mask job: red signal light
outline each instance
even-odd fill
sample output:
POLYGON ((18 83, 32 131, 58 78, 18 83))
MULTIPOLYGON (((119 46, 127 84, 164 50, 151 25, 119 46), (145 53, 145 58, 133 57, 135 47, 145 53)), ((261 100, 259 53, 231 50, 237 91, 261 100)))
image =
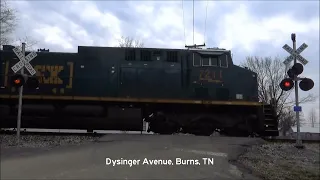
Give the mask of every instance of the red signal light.
POLYGON ((284 85, 286 87, 290 87, 291 83, 289 82, 285 82, 284 85))
POLYGON ((279 85, 282 90, 287 91, 288 91, 293 88, 294 84, 294 83, 291 78, 287 78, 283 79, 279 85))
POLYGON ((24 77, 22 75, 18 74, 14 75, 11 77, 11 85, 15 87, 22 87, 20 86, 24 85, 25 81, 24 77))
POLYGON ((21 80, 19 79, 15 79, 14 82, 16 84, 20 84, 21 80))

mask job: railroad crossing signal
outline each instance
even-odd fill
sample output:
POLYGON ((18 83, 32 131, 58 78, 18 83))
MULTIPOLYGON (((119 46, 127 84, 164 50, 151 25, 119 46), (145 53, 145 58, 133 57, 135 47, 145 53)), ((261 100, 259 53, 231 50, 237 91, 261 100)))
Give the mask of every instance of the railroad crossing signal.
POLYGON ((37 78, 35 77, 29 77, 25 75, 20 74, 16 74, 11 77, 10 82, 12 86, 18 88, 24 85, 25 85, 29 88, 31 89, 35 89, 39 87, 39 82, 37 78))
POLYGON ((280 84, 280 88, 285 91, 288 91, 292 89, 294 85, 294 83, 292 79, 290 78, 286 78, 282 80, 280 84))
POLYGON ((312 89, 314 87, 314 83, 312 79, 307 78, 303 78, 300 82, 299 85, 300 89, 304 91, 308 91, 312 89))
POLYGON ((297 84, 299 79, 300 81, 299 86, 301 90, 306 91, 307 91, 313 88, 314 84, 314 83, 311 79, 307 78, 301 78, 297 77, 302 73, 304 69, 303 65, 305 65, 309 62, 299 54, 304 51, 308 46, 308 45, 304 43, 296 50, 292 49, 291 47, 286 44, 282 48, 287 51, 291 55, 283 62, 287 67, 294 59, 295 58, 303 64, 298 63, 294 62, 296 63, 287 71, 288 78, 283 79, 280 84, 279 83, 281 89, 285 91, 288 91, 292 89, 294 85, 295 80, 297 84))
POLYGON ((18 106, 17 127, 17 143, 19 146, 20 136, 21 117, 22 113, 22 104, 23 88, 25 83, 27 82, 27 86, 35 88, 37 88, 39 84, 38 80, 34 77, 32 77, 36 72, 35 70, 29 62, 34 59, 37 55, 37 53, 33 52, 29 53, 26 57, 25 54, 25 43, 22 43, 22 50, 21 52, 18 48, 14 48, 13 51, 17 56, 19 58, 19 62, 17 63, 13 66, 11 68, 15 74, 11 77, 11 85, 15 87, 19 87, 19 102, 18 106), (31 75, 31 77, 28 77, 28 76, 24 74, 24 68, 26 68, 31 75), (20 74, 16 74, 19 70, 21 70, 20 74))
POLYGON ((308 91, 312 89, 314 86, 314 81, 308 78, 300 78, 296 76, 300 75, 303 71, 303 65, 299 63, 295 63, 287 72, 288 78, 283 79, 279 85, 282 90, 287 91, 291 90, 292 89, 294 85, 294 81, 297 80, 296 83, 298 83, 298 79, 300 81, 299 85, 300 89, 304 91, 308 91))
POLYGON ((14 48, 13 51, 16 54, 20 61, 14 65, 11 69, 16 73, 22 68, 25 67, 31 75, 32 76, 37 73, 36 72, 34 68, 33 68, 29 62, 34 59, 37 55, 37 54, 38 53, 34 52, 29 53, 26 57, 18 48, 14 48))
POLYGON ((297 128, 296 147, 299 148, 303 148, 303 147, 300 134, 300 123, 299 112, 303 109, 299 105, 298 85, 298 81, 300 81, 299 86, 301 90, 306 91, 307 91, 313 88, 314 84, 313 80, 312 80, 308 78, 302 78, 298 77, 303 71, 303 65, 305 65, 309 62, 299 54, 308 47, 308 45, 304 43, 297 49, 296 48, 296 34, 292 33, 291 35, 291 39, 293 43, 293 48, 292 48, 286 44, 282 47, 291 55, 283 62, 287 67, 291 62, 292 61, 294 61, 294 65, 287 72, 289 78, 287 78, 283 79, 279 85, 280 87, 283 91, 287 91, 293 88, 294 85, 295 89, 295 102, 294 111, 296 112, 297 128), (297 60, 301 62, 302 64, 298 63, 297 64, 297 60))
POLYGON ((286 65, 288 65, 292 60, 293 62, 295 56, 297 59, 298 60, 304 65, 305 65, 309 62, 307 60, 300 55, 300 53, 304 51, 308 46, 307 44, 303 43, 295 52, 289 45, 285 44, 283 47, 283 49, 287 51, 290 55, 283 63, 286 65))
POLYGON ((291 78, 293 79, 294 77, 294 75, 300 75, 303 71, 304 70, 303 65, 299 63, 295 63, 294 66, 287 71, 287 75, 291 78))
POLYGON ((25 83, 25 77, 23 75, 19 74, 16 74, 12 76, 10 80, 11 81, 11 85, 15 87, 20 87, 24 85, 25 83))
POLYGON ((14 73, 16 73, 20 70, 25 67, 31 75, 31 77, 28 76, 22 73, 20 74, 16 74, 11 77, 11 85, 15 87, 20 87, 26 84, 28 88, 38 88, 39 84, 39 82, 36 77, 32 77, 36 72, 35 70, 29 62, 34 59, 37 55, 37 53, 33 52, 29 53, 26 57, 18 48, 14 48, 13 51, 16 54, 20 61, 15 64, 11 69, 12 69, 14 73))

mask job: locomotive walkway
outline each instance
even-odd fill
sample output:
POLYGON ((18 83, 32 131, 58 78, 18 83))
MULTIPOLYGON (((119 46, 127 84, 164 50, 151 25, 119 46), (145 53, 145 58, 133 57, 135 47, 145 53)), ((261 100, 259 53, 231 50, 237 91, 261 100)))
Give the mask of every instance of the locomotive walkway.
POLYGON ((75 146, 61 147, 45 152, 36 152, 28 156, 18 156, 5 158, 1 158, 1 179, 88 179, 191 179, 195 180, 214 179, 224 180, 251 179, 258 179, 240 170, 229 162, 236 159, 238 155, 242 153, 246 147, 261 142, 260 139, 220 137, 202 137, 183 135, 170 135, 166 136, 148 135, 119 134, 117 135, 107 135, 101 138, 96 143, 75 146), (136 160, 132 165, 113 165, 111 160, 121 160, 136 160), (163 163, 168 163, 168 160, 172 160, 172 165, 149 165, 155 160, 163 160, 163 163), (178 160, 188 160, 189 165, 177 165, 178 160), (209 158, 211 161, 205 164, 203 158, 209 158), (111 164, 106 166, 106 158, 110 159, 111 164), (195 164, 197 159, 200 164, 195 164), (139 166, 137 161, 140 160, 139 166))

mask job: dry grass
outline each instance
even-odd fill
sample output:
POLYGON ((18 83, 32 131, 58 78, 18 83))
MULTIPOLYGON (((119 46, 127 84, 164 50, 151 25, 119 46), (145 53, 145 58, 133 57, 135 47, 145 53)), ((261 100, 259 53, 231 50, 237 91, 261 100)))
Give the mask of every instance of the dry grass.
POLYGON ((295 148, 293 144, 285 143, 269 143, 264 145, 254 146, 246 153, 239 157, 239 162, 249 169, 255 174, 265 179, 270 180, 316 180, 320 179, 320 158, 319 154, 320 144, 305 144, 305 149, 299 149, 295 148))

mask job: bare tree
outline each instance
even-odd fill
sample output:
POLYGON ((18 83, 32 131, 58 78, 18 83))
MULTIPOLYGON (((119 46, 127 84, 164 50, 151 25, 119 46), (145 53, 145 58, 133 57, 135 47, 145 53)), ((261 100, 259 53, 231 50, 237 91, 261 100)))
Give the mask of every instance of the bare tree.
POLYGON ((316 112, 314 108, 312 108, 309 113, 309 120, 311 124, 311 127, 315 127, 315 125, 317 121, 317 117, 316 112))
POLYGON ((2 48, 2 45, 11 44, 16 45, 21 48, 22 41, 26 43, 26 50, 29 51, 34 50, 34 45, 38 43, 30 37, 26 35, 22 38, 17 38, 17 40, 13 40, 11 36, 15 32, 19 20, 17 14, 18 16, 18 11, 13 8, 8 4, 7 0, 1 0, 1 6, 0 13, 1 11, 0 18, 0 45, 2 48))
POLYGON ((131 37, 125 37, 123 35, 119 41, 119 47, 126 47, 139 48, 144 47, 144 43, 139 40, 135 39, 131 37))
MULTIPOLYGON (((257 73, 258 77, 257 76, 258 86, 258 94, 260 102, 269 103, 273 98, 274 103, 277 113, 277 117, 279 121, 280 130, 285 131, 289 130, 292 126, 294 120, 292 118, 288 118, 292 115, 287 115, 290 111, 284 109, 293 105, 294 101, 289 99, 292 90, 288 91, 283 91, 279 85, 282 80, 287 76, 286 73, 287 70, 281 59, 277 57, 273 58, 269 57, 259 58, 261 57, 247 57, 245 62, 243 62, 240 66, 247 67, 252 71, 257 73)), ((316 97, 310 93, 308 96, 300 98, 298 102, 303 103, 315 101, 316 97)))
POLYGON ((15 46, 21 49, 22 43, 26 43, 26 49, 24 50, 29 51, 36 51, 34 47, 34 46, 39 42, 35 40, 29 36, 26 35, 22 38, 18 38, 16 42, 17 46, 15 46))
MULTIPOLYGON (((293 108, 286 107, 284 108, 283 108, 281 120, 279 121, 279 125, 281 128, 282 136, 286 136, 286 134, 291 128, 292 127, 297 125, 297 121, 295 112, 291 109, 293 108)), ((299 117, 301 125, 305 123, 305 120, 303 114, 304 113, 300 113, 300 117, 299 117)))
POLYGON ((9 6, 9 5, 6 0, 1 0, 0 5, 0 46, 4 45, 9 43, 11 39, 10 38, 11 33, 13 33, 17 25, 17 11, 9 6))

